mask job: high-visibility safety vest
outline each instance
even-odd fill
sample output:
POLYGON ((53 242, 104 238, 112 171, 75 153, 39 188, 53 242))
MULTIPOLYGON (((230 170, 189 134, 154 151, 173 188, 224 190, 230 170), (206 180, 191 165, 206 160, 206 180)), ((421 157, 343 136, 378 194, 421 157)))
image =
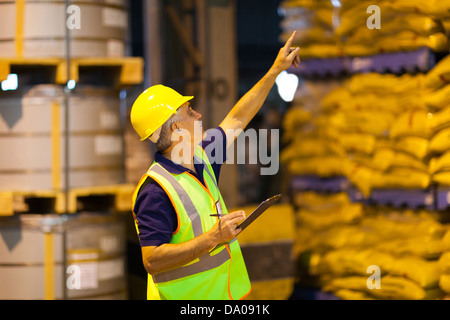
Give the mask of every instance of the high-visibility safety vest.
MULTIPOLYGON (((153 275, 148 274, 147 299, 177 300, 230 300, 242 299, 250 293, 251 286, 246 267, 239 244, 236 238, 228 244, 210 253, 205 254, 183 266, 175 268, 153 275)), ((174 244, 186 242, 204 233, 212 228, 217 219, 209 214, 218 213, 227 214, 228 212, 218 187, 214 172, 203 149, 199 146, 196 150, 194 158, 204 164, 203 176, 205 181, 206 187, 195 177, 187 172, 179 174, 171 174, 159 164, 154 162, 146 173, 141 179, 133 195, 132 204, 133 209, 140 188, 148 176, 158 183, 165 191, 169 197, 177 213, 178 227, 171 239, 170 243, 174 244)), ((136 229, 139 234, 137 218, 135 218, 136 229)))

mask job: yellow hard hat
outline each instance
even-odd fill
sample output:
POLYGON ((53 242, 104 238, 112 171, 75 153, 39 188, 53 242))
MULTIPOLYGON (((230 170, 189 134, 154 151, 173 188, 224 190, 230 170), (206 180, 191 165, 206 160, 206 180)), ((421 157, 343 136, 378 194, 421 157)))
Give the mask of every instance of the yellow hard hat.
POLYGON ((195 97, 191 96, 183 96, 174 90, 163 85, 155 85, 142 92, 132 106, 130 117, 132 125, 142 141, 146 139, 162 126, 173 114, 176 114, 178 108, 188 101, 195 97))

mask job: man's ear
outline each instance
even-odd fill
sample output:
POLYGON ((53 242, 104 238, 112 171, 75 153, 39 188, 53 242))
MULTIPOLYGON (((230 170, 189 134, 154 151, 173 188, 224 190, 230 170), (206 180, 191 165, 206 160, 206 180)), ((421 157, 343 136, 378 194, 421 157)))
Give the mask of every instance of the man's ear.
POLYGON ((179 129, 178 125, 176 123, 172 123, 171 126, 171 131, 173 132, 177 130, 178 129, 179 129))

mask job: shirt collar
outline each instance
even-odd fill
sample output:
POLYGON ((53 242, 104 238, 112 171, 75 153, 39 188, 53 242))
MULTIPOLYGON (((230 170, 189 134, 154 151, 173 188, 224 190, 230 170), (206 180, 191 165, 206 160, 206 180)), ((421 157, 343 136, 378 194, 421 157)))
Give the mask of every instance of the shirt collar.
MULTIPOLYGON (((198 178, 201 183, 205 185, 203 177, 203 172, 204 166, 201 162, 200 164, 194 162, 194 165, 198 174, 198 175, 194 172, 164 157, 160 152, 155 152, 155 161, 161 165, 165 169, 170 173, 175 174, 181 174, 187 172, 193 175, 198 178)), ((226 148, 226 137, 225 133, 221 127, 217 127, 224 139, 224 145, 226 148)), ((201 144, 202 148, 206 148, 204 147, 211 142, 203 143, 209 140, 203 140, 201 144)), ((208 135, 212 133, 208 132, 208 135)), ((215 136, 213 140, 215 142, 215 136)))
POLYGON ((155 152, 155 161, 161 165, 165 169, 170 173, 175 174, 181 174, 185 172, 187 172, 191 174, 200 178, 199 180, 203 182, 203 164, 194 164, 195 167, 198 173, 198 175, 194 172, 193 171, 173 162, 173 161, 166 158, 159 152, 155 152))

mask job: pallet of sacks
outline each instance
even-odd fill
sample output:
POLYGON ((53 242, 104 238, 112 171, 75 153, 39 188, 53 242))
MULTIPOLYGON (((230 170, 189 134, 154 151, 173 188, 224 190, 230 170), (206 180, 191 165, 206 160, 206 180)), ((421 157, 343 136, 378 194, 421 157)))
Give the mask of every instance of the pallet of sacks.
POLYGON ((369 196, 373 189, 425 189, 434 183, 444 186, 450 186, 450 61, 450 55, 442 59, 429 73, 412 75, 408 74, 401 75, 369 73, 353 75, 339 87, 330 92, 322 101, 322 110, 332 110, 324 115, 327 126, 328 139, 337 141, 347 154, 348 160, 343 162, 347 178, 358 187, 365 196, 369 196))
POLYGON ((444 52, 449 50, 448 36, 450 28, 450 5, 444 1, 437 0, 424 2, 420 0, 411 1, 399 0, 348 0, 332 1, 310 0, 285 0, 280 4, 279 11, 283 19, 280 26, 282 30, 280 40, 284 43, 294 29, 298 32, 294 44, 301 46, 300 56, 305 59, 318 58, 357 57, 396 52, 414 51, 426 47, 435 52, 444 52), (377 14, 375 10, 379 13, 378 26, 375 19, 377 14), (375 18, 371 18, 374 13, 375 18), (373 9, 375 5, 377 9, 373 9))
POLYGON ((300 54, 301 58, 331 58, 343 55, 339 44, 338 39, 334 31, 338 16, 338 8, 335 8, 330 1, 310 0, 291 0, 280 3, 279 12, 283 18, 280 24, 282 31, 280 36, 280 40, 283 44, 289 37, 293 31, 298 31, 294 40, 294 45, 301 45, 301 50, 300 54))
POLYGON ((428 147, 428 157, 430 158, 429 169, 432 181, 442 186, 450 186, 450 140, 449 136, 450 132, 450 55, 444 58, 429 72, 425 76, 420 97, 429 108, 432 115, 430 122, 430 127, 431 135, 428 147))
MULTIPOLYGON (((294 105, 288 111, 284 118, 284 142, 286 146, 282 151, 280 160, 292 174, 313 174, 323 177, 344 175, 362 192, 365 197, 369 197, 373 189, 416 189, 425 190, 434 184, 449 187, 450 181, 450 55, 443 59, 431 70, 425 74, 406 74, 402 75, 370 73, 354 75, 338 84, 329 87, 330 91, 323 91, 310 100, 320 105, 312 108, 302 103, 302 92, 297 93, 294 105)), ((318 87, 317 83, 304 81, 306 86, 318 87)))
POLYGON ((334 137, 329 133, 328 119, 330 115, 329 111, 322 108, 321 101, 332 91, 341 86, 341 80, 318 81, 305 80, 302 85, 297 91, 292 105, 287 111, 283 118, 283 131, 282 142, 284 146, 280 153, 280 161, 291 175, 314 175, 323 178, 335 177, 344 175, 342 162, 346 160, 347 156, 345 151, 334 137))
MULTIPOLYGON (((296 261, 298 280, 296 284, 296 288, 305 289, 312 288, 316 291, 320 290, 323 278, 319 277, 315 272, 311 272, 314 268, 315 260, 330 250, 335 246, 340 246, 339 241, 345 241, 350 238, 350 234, 355 234, 355 227, 362 217, 363 213, 362 204, 354 204, 349 200, 348 196, 345 192, 329 193, 321 193, 313 191, 306 191, 302 192, 295 192, 291 200, 294 208, 295 225, 294 246, 294 256, 296 261), (336 235, 345 233, 350 232, 346 235, 337 240, 336 235)), ((358 237, 353 238, 353 240, 358 241, 358 237)))
MULTIPOLYGON (((438 261, 438 266, 440 275, 439 282, 439 286, 446 294, 445 298, 446 300, 450 299, 450 252, 449 248, 446 248, 447 252, 446 250, 441 256, 438 261)), ((450 233, 445 236, 450 237, 450 233)), ((446 241, 450 241, 447 237, 446 241)))
POLYGON ((407 74, 400 76, 389 74, 368 73, 355 75, 343 82, 342 86, 335 89, 326 96, 321 102, 323 110, 327 110, 323 120, 329 139, 336 141, 338 146, 345 152, 347 159, 342 162, 342 169, 346 177, 362 192, 364 196, 368 197, 373 189, 380 188, 411 188, 424 189, 428 187, 430 182, 428 171, 428 164, 424 161, 427 151, 430 129, 426 126, 429 122, 429 114, 427 106, 412 96, 418 91, 423 75, 411 75, 407 74))
POLYGON ((310 276, 318 277, 322 291, 331 292, 341 299, 359 300, 364 299, 390 299, 409 300, 442 299, 449 288, 445 287, 448 277, 446 273, 450 270, 448 263, 448 255, 444 254, 450 247, 450 233, 447 226, 437 222, 433 213, 428 212, 402 211, 385 208, 365 207, 363 217, 356 223, 345 226, 336 226, 314 232, 299 234, 298 237, 305 237, 301 253, 309 252, 308 271, 310 276), (378 269, 380 277, 377 288, 373 275, 374 266, 378 269))
POLYGON ((431 5, 425 4, 421 1, 385 0, 372 1, 364 0, 340 0, 341 6, 339 13, 339 24, 335 31, 336 36, 341 40, 343 54, 350 56, 366 56, 390 52, 400 52, 417 50, 422 47, 427 47, 436 52, 443 52, 448 51, 448 41, 445 30, 441 23, 441 18, 449 16, 446 12, 449 6, 442 0, 431 5), (378 27, 376 23, 377 10, 379 14, 378 27))

